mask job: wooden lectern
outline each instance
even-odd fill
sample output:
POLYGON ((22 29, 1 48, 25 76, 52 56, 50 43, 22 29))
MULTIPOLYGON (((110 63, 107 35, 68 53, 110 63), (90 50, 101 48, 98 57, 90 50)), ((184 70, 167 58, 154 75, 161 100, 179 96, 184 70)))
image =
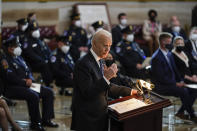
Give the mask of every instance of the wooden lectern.
MULTIPOLYGON (((110 131, 162 131, 162 114, 163 108, 167 107, 167 106, 171 105, 171 102, 167 99, 162 98, 162 97, 157 94, 153 92, 152 92, 148 95, 149 94, 145 94, 145 97, 151 96, 150 98, 153 103, 149 105, 132 110, 129 111, 121 114, 109 108, 108 108, 110 120, 110 131)), ((129 96, 125 97, 118 99, 109 102, 109 105, 114 104, 118 102, 120 102, 133 98, 132 96, 129 96)), ((141 99, 139 98, 138 98, 136 99, 141 99)))

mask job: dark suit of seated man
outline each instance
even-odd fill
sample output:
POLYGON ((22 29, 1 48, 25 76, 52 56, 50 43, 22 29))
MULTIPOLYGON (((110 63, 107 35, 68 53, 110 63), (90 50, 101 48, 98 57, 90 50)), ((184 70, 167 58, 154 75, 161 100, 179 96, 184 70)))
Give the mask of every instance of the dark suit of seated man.
POLYGON ((171 42, 172 36, 171 34, 167 33, 162 33, 159 37, 160 48, 154 53, 152 57, 151 70, 151 81, 155 84, 155 88, 154 91, 162 95, 171 96, 180 97, 182 104, 182 105, 177 114, 175 115, 177 116, 185 119, 186 117, 184 114, 185 109, 189 114, 190 116, 190 119, 196 123, 197 121, 197 119, 192 108, 192 102, 195 98, 188 89, 189 88, 184 88, 184 82, 182 82, 179 73, 177 70, 171 52, 169 52, 167 48, 171 48, 169 46, 171 42))
POLYGON ((6 78, 5 82, 6 84, 5 96, 12 99, 26 100, 27 102, 31 123, 31 129, 38 130, 38 131, 42 131, 46 130, 42 127, 45 126, 54 127, 58 127, 58 125, 50 120, 55 117, 54 116, 54 95, 52 89, 51 89, 47 87, 41 86, 40 93, 38 93, 30 89, 30 85, 31 86, 34 79, 28 67, 22 57, 20 56, 22 51, 16 38, 14 38, 9 40, 5 43, 6 61, 7 66, 4 66, 4 78, 6 78), (39 106, 40 98, 42 98, 42 106, 43 104, 42 113, 42 120, 40 115, 39 106))
POLYGON ((112 42, 111 34, 105 30, 101 30, 96 32, 92 40, 92 47, 87 55, 77 61, 74 71, 74 87, 72 107, 72 120, 71 129, 78 131, 107 131, 108 126, 107 121, 108 120, 107 115, 107 110, 108 100, 107 102, 108 95, 113 96, 127 96, 133 94, 137 94, 137 91, 123 86, 118 86, 109 82, 111 78, 115 77, 118 70, 116 64, 113 64, 109 67, 103 66, 102 59, 106 57, 110 50, 112 42))

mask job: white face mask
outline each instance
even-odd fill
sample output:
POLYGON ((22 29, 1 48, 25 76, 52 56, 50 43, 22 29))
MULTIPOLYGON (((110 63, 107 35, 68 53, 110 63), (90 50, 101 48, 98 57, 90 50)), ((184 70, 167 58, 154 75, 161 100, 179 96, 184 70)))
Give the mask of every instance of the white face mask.
POLYGON ((127 19, 121 19, 120 21, 121 25, 126 26, 127 24, 127 19))
POLYGON ((179 33, 181 28, 179 27, 181 26, 175 26, 171 29, 175 32, 178 32, 179 33))
POLYGON ((76 21, 75 22, 75 26, 80 27, 81 27, 81 22, 82 21, 78 20, 76 21))
POLYGON ((197 34, 191 34, 190 37, 191 40, 196 41, 197 41, 197 34))
POLYGON ((70 48, 70 46, 67 46, 65 45, 61 47, 61 51, 66 54, 67 54, 70 48))
POLYGON ((27 29, 28 25, 28 23, 24 25, 21 27, 21 30, 24 31, 27 29))
POLYGON ((14 55, 16 56, 20 56, 22 52, 22 49, 20 47, 16 47, 13 52, 14 55))
POLYGON ((130 42, 133 42, 134 40, 134 35, 133 34, 129 34, 128 36, 127 34, 126 40, 130 42))
POLYGON ((36 30, 32 32, 32 37, 37 38, 41 37, 40 36, 40 31, 38 30, 36 30))

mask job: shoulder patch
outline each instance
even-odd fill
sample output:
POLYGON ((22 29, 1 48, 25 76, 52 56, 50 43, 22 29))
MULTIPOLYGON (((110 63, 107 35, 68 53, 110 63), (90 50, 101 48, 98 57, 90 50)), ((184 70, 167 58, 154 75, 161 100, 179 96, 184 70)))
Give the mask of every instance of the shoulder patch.
POLYGON ((54 63, 56 61, 56 57, 54 56, 52 56, 51 59, 51 63, 54 63))
POLYGON ((28 43, 26 41, 23 45, 23 47, 25 50, 28 46, 28 43))
POLYGON ((127 50, 131 50, 131 47, 129 46, 128 45, 127 50))
POLYGON ((5 59, 4 58, 1 62, 2 65, 4 69, 8 69, 9 66, 7 60, 5 59))

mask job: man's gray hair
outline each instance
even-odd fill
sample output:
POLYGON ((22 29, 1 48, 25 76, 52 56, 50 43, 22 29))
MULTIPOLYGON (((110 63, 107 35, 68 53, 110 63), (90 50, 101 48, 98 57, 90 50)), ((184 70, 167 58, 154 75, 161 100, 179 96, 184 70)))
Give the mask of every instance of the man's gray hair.
POLYGON ((112 37, 111 33, 106 30, 103 29, 98 31, 93 35, 91 42, 92 44, 96 44, 93 42, 98 42, 100 40, 101 36, 104 36, 109 38, 112 39, 112 37))

